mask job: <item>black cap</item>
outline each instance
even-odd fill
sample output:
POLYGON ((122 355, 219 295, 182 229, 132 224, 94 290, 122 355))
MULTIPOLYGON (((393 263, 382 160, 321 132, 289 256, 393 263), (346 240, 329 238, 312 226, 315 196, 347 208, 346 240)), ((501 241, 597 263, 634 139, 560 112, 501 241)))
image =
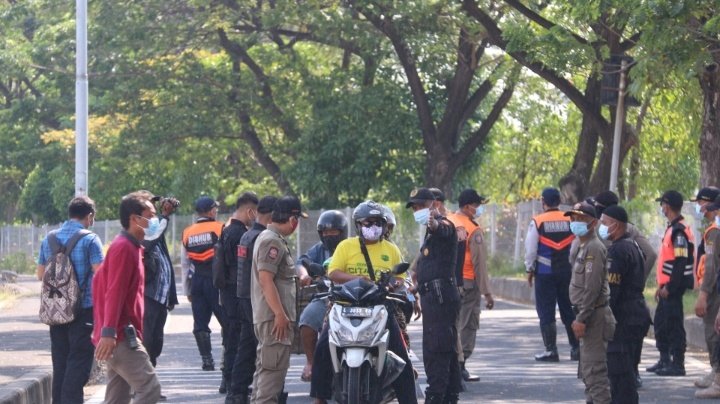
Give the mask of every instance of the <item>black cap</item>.
POLYGON ((300 201, 297 197, 291 196, 284 196, 276 201, 273 207, 273 212, 283 213, 286 214, 299 216, 304 218, 308 217, 307 213, 303 212, 300 201))
POLYGON ((713 202, 720 194, 720 189, 712 186, 710 187, 705 187, 699 190, 695 198, 689 200, 693 202, 704 201, 713 202))
POLYGON ((206 196, 202 196, 195 201, 195 209, 197 213, 205 213, 218 206, 217 202, 213 198, 206 196))
POLYGON ((542 198, 546 205, 551 206, 556 206, 560 204, 560 193, 558 189, 549 187, 542 190, 542 198))
POLYGON ((472 189, 464 189, 460 194, 458 198, 458 206, 462 207, 469 204, 484 204, 488 202, 488 199, 478 194, 476 190, 472 189))
POLYGON ((628 223, 628 217, 627 213, 624 208, 618 205, 615 205, 608 207, 603 211, 603 215, 607 216, 620 222, 624 223, 628 223))
POLYGON ((665 203, 671 207, 677 210, 681 209, 683 205, 683 198, 682 194, 677 191, 673 190, 669 190, 664 193, 661 197, 654 200, 657 202, 665 203))
POLYGON ((594 206, 588 203, 583 201, 575 204, 569 211, 565 212, 564 216, 569 216, 573 214, 589 216, 595 218, 597 217, 596 212, 594 206))
POLYGON ((274 206, 277 201, 277 198, 273 196, 264 196, 259 200, 257 209, 259 214, 267 214, 272 212, 274 206))
POLYGON ((446 199, 444 193, 438 188, 436 188, 432 187, 434 188, 429 188, 429 189, 432 193, 436 201, 444 202, 446 199))
POLYGON ((408 201, 406 204, 406 208, 410 208, 413 204, 418 203, 423 203, 429 201, 434 201, 435 198, 432 192, 427 188, 417 188, 410 192, 408 201))
POLYGON ((706 211, 714 211, 720 209, 720 195, 715 198, 714 202, 706 205, 705 206, 706 211))
POLYGON ((598 194, 594 197, 595 204, 599 204, 603 207, 607 207, 619 204, 618 196, 613 192, 608 190, 602 192, 598 194))

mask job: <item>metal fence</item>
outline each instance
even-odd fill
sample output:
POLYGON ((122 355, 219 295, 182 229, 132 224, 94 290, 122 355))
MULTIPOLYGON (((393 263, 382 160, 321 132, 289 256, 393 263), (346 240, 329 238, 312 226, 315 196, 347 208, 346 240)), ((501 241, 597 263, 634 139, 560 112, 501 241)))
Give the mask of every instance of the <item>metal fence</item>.
MULTIPOLYGON (((522 266, 524 254, 524 241, 528 226, 533 216, 541 212, 541 205, 539 201, 530 201, 515 205, 504 205, 492 204, 486 206, 485 212, 479 220, 486 233, 489 254, 508 260, 516 267, 522 266)), ((0 262, 6 257, 15 254, 24 256, 35 261, 42 241, 48 232, 59 227, 59 225, 39 227, 27 224, 0 227, 0 262)), ((395 209, 398 223, 392 238, 399 247, 407 260, 412 260, 419 250, 423 235, 423 229, 414 223, 408 209, 401 212, 395 209)), ((323 210, 308 211, 309 218, 301 221, 299 228, 290 238, 291 248, 296 257, 320 240, 316 228, 317 219, 323 210)), ((648 237, 651 243, 658 246, 667 222, 656 212, 634 214, 631 219, 648 237)), ((166 235, 171 255, 175 261, 179 261, 181 231, 195 220, 195 216, 187 215, 183 216, 173 215, 166 235)), ((106 248, 121 229, 119 220, 96 221, 92 230, 99 235, 106 248)), ((694 229, 697 241, 701 235, 699 231, 700 221, 696 219, 693 203, 687 203, 682 210, 688 224, 694 229)), ((352 208, 341 208, 347 217, 351 218, 352 208)), ((350 236, 355 235, 354 226, 350 225, 349 230, 350 236)), ((218 220, 226 220, 229 215, 219 215, 218 220)), ((569 208, 561 206, 562 211, 569 208)))

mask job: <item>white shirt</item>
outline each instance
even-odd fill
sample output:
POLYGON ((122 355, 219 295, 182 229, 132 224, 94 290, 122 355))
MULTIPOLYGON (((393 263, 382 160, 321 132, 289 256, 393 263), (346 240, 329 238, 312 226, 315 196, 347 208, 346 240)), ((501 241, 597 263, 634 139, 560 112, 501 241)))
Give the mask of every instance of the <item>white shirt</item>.
POLYGON ((537 258, 537 252, 539 240, 539 234, 534 220, 531 220, 529 225, 528 230, 525 241, 525 266, 527 272, 534 272, 535 268, 535 262, 537 258))

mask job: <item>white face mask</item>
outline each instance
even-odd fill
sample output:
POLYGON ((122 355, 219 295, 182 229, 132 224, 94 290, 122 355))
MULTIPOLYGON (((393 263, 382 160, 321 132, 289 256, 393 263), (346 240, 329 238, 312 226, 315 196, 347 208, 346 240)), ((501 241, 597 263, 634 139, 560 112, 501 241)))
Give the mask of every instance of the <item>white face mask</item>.
POLYGON ((715 216, 715 222, 718 227, 720 227, 720 216, 715 216))
POLYGON ((702 217, 702 206, 698 203, 695 204, 695 208, 696 216, 698 217, 702 217))
POLYGON ((383 229, 382 226, 373 225, 369 227, 362 226, 361 231, 364 239, 370 241, 375 241, 379 240, 383 233, 383 229))

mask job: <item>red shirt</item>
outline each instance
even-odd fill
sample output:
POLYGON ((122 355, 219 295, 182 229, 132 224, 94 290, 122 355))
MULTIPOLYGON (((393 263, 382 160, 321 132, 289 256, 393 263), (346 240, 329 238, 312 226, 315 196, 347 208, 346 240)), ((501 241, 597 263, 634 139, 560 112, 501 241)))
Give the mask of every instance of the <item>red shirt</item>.
POLYGON ((92 285, 94 312, 94 326, 92 338, 92 342, 97 345, 101 337, 108 336, 115 337, 120 342, 125 338, 123 330, 128 324, 132 324, 136 329, 138 338, 142 339, 142 332, 144 309, 144 283, 143 248, 138 240, 124 230, 112 242, 107 252, 105 260, 94 276, 92 285))

